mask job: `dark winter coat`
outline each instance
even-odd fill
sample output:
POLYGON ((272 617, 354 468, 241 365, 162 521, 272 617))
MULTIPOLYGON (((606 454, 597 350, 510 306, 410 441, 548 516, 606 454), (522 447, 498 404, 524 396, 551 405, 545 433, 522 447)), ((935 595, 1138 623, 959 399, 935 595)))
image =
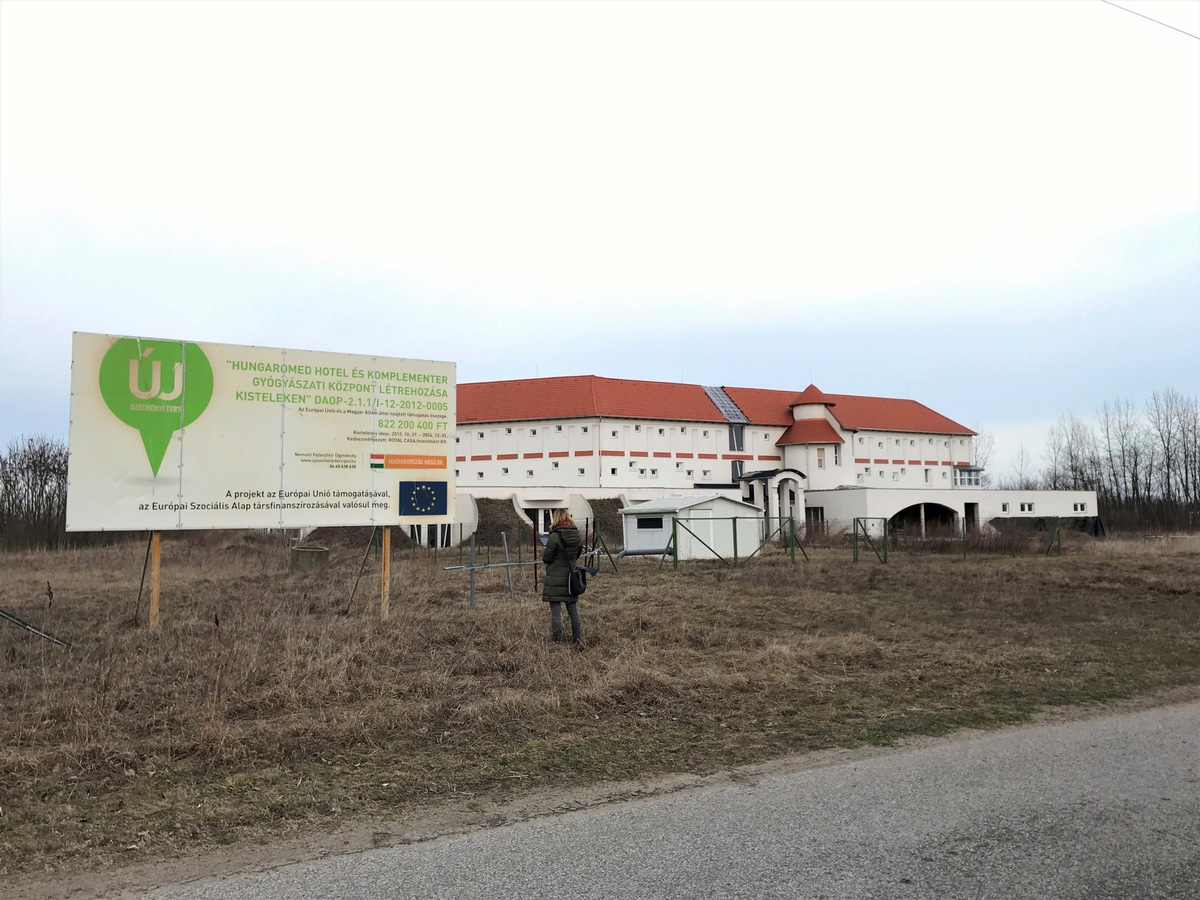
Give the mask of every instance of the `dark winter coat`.
POLYGON ((543 590, 543 600, 549 602, 569 602, 578 599, 569 593, 570 560, 578 559, 582 551, 582 541, 578 528, 573 525, 561 525, 551 529, 541 557, 546 566, 543 590))

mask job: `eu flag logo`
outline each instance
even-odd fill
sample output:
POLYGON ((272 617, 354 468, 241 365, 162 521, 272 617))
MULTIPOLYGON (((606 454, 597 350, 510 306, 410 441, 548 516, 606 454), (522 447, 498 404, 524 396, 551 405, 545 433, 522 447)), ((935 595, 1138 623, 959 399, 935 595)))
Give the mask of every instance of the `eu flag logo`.
POLYGON ((403 517, 408 516, 438 516, 448 514, 447 482, 399 482, 399 515, 403 517))

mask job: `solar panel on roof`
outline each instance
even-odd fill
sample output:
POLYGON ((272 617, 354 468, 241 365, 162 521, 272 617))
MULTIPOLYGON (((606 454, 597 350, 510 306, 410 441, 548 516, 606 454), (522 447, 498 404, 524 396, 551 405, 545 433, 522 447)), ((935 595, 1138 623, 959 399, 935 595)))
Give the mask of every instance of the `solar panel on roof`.
POLYGON ((748 424, 749 420, 722 388, 715 386, 703 386, 704 392, 723 415, 728 422, 739 424, 748 424))

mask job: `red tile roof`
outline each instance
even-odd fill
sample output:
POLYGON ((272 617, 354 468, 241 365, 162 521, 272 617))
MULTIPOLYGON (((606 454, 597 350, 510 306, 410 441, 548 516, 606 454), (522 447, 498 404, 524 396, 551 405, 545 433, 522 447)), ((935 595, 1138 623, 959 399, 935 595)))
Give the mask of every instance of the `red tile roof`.
POLYGON ((844 443, 844 440, 827 420, 823 418, 817 418, 796 420, 776 442, 777 445, 800 444, 817 444, 844 443))
MULTIPOLYGON (((459 384, 457 390, 458 423, 498 422, 603 417, 692 422, 721 423, 727 421, 699 385, 607 378, 588 375, 459 384)), ((823 394, 812 384, 803 392, 727 387, 723 389, 753 424, 793 428, 792 405, 822 402, 843 429, 971 435, 975 432, 913 400, 823 394)))
POLYGON ((604 378, 596 376, 569 376, 548 378, 459 384, 457 391, 457 417, 459 423, 490 422, 600 417, 724 423, 725 419, 708 398, 701 386, 696 385, 604 378))
POLYGON ((823 392, 813 384, 809 384, 802 393, 792 400, 791 406, 814 404, 823 404, 827 406, 835 405, 830 397, 823 392))
POLYGON ((791 407, 800 403, 820 402, 828 405, 830 413, 843 429, 966 435, 974 435, 973 431, 913 400, 822 393, 812 385, 801 395, 786 391, 725 387, 725 392, 755 424, 775 424, 789 428, 793 421, 791 407))

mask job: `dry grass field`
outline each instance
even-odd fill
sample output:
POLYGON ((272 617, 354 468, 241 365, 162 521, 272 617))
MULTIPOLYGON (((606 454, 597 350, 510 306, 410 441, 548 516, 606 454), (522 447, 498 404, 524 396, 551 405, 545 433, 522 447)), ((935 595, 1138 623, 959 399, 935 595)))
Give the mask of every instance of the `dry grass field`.
POLYGON ((1200 681, 1200 539, 1068 542, 1063 556, 957 556, 894 552, 885 567, 872 556, 854 565, 845 549, 813 550, 808 562, 770 553, 741 567, 695 563, 678 572, 641 557, 601 571, 581 604, 587 643, 581 651, 549 643, 545 608, 532 589, 532 568, 519 569, 515 601, 500 569, 481 573, 475 609, 467 609, 465 573, 441 571, 457 558, 406 549, 394 559, 390 621, 378 620, 379 564, 372 556, 353 602, 349 602, 364 550, 347 540, 320 574, 291 574, 283 537, 233 532, 189 535, 163 540, 161 629, 133 625, 145 544, 0 556, 0 606, 71 643, 66 649, 0 621, 0 875, 10 878, 91 868, 389 817, 448 800, 508 798, 533 788, 680 772, 705 772, 815 748, 891 743, 904 737, 1016 722, 1047 706, 1100 703, 1200 681))

